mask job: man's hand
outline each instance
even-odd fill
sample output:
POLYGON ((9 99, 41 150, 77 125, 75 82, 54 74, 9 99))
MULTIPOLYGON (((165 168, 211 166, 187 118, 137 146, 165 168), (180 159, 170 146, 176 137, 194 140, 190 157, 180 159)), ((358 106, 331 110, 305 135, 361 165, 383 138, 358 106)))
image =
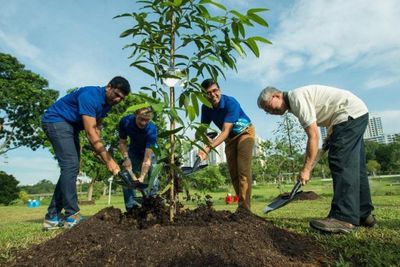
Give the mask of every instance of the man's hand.
POLYGON ((142 176, 141 175, 138 179, 138 180, 140 183, 144 183, 144 177, 142 176))
POLYGON ((109 160, 106 164, 107 168, 113 175, 117 175, 120 171, 120 168, 116 162, 113 159, 109 160))
POLYGON ((304 170, 304 169, 299 173, 298 178, 298 180, 300 180, 302 184, 302 185, 306 185, 310 179, 311 175, 311 171, 307 170, 304 170))
POLYGON ((202 161, 206 159, 207 159, 207 153, 205 151, 201 150, 200 150, 197 155, 201 160, 202 161))
POLYGON ((131 161, 129 157, 126 157, 125 160, 124 160, 122 165, 124 165, 122 166, 126 168, 125 169, 129 171, 130 170, 132 169, 132 165, 131 161))

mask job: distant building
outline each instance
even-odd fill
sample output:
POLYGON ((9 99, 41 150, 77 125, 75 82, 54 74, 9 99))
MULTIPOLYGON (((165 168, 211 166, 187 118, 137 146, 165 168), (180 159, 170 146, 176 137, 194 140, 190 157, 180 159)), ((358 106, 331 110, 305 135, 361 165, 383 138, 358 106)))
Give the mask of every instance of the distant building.
MULTIPOLYGON (((393 142, 396 140, 400 140, 400 134, 393 134, 385 135, 383 130, 382 121, 380 116, 376 114, 370 114, 369 119, 368 125, 364 133, 364 140, 373 141, 382 144, 388 144, 393 142)), ((324 140, 327 136, 327 128, 325 127, 320 127, 321 139, 324 140)))
POLYGON ((326 127, 319 127, 320 129, 320 133, 322 141, 325 140, 328 135, 328 131, 326 127))
POLYGON ((396 141, 400 141, 400 133, 395 133, 397 134, 391 134, 385 135, 385 143, 387 144, 392 143, 396 141))
POLYGON ((370 114, 369 119, 368 125, 365 131, 364 135, 364 139, 367 140, 371 140, 375 141, 379 143, 385 143, 385 140, 381 117, 375 114, 370 114))
MULTIPOLYGON (((222 142, 216 149, 215 147, 215 151, 211 151, 208 156, 207 161, 209 165, 217 165, 221 163, 225 163, 226 161, 225 148, 225 142, 222 142)), ((192 149, 184 155, 183 164, 183 166, 193 166, 194 163, 196 159, 199 148, 195 147, 192 149)), ((253 150, 253 156, 256 156, 259 152, 260 154, 260 145, 264 140, 256 135, 255 140, 255 144, 253 150)))

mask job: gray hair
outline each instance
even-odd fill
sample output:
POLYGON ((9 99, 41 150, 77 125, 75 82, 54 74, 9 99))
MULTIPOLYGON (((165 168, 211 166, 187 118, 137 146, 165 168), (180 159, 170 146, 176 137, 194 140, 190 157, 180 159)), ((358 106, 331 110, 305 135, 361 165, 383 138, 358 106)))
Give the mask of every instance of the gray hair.
POLYGON ((257 100, 257 104, 260 109, 261 109, 265 108, 261 105, 262 103, 263 102, 267 102, 270 97, 276 93, 280 93, 282 92, 274 87, 269 86, 267 87, 261 91, 259 96, 257 100))

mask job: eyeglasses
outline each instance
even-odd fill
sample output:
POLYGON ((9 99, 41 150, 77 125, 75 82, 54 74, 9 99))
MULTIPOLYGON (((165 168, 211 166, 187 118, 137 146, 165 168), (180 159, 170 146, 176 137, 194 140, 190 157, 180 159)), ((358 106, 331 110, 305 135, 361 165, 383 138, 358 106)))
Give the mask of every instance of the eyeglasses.
POLYGON ((212 95, 217 93, 221 90, 219 88, 215 88, 210 90, 209 90, 206 92, 207 96, 212 96, 212 95))
POLYGON ((119 98, 124 99, 125 98, 125 94, 121 93, 118 89, 113 89, 112 91, 114 95, 115 95, 119 98))

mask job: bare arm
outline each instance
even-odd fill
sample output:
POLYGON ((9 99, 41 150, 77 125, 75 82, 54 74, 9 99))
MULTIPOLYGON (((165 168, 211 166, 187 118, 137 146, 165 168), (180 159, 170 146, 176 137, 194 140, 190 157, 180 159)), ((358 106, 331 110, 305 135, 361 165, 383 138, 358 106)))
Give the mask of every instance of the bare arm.
POLYGON ((106 149, 101 140, 100 135, 100 130, 97 119, 96 118, 84 115, 82 115, 84 128, 86 132, 89 141, 95 151, 101 158, 106 165, 109 171, 115 175, 120 171, 120 169, 106 149))
POLYGON ((143 182, 145 177, 147 174, 151 166, 151 157, 153 153, 152 149, 150 148, 146 148, 144 157, 141 169, 141 173, 139 178, 138 178, 140 182, 143 182))
POLYGON ((200 160, 204 160, 207 158, 207 154, 209 153, 211 149, 216 147, 226 140, 228 137, 233 127, 233 123, 229 123, 225 122, 223 125, 223 128, 220 134, 211 142, 210 146, 204 146, 203 150, 205 151, 199 151, 198 156, 202 159, 200 160))
POLYGON ((317 156, 318 150, 319 137, 319 133, 318 128, 316 122, 313 122, 312 124, 305 129, 308 138, 307 142, 306 153, 304 164, 302 169, 299 175, 299 180, 301 180, 303 185, 307 183, 309 180, 311 176, 311 172, 313 167, 313 164, 317 156))

